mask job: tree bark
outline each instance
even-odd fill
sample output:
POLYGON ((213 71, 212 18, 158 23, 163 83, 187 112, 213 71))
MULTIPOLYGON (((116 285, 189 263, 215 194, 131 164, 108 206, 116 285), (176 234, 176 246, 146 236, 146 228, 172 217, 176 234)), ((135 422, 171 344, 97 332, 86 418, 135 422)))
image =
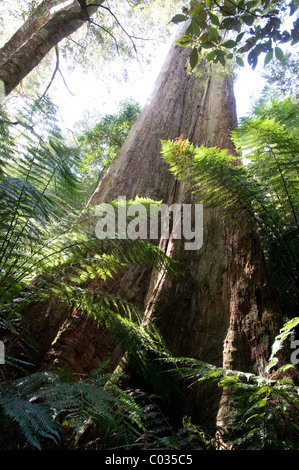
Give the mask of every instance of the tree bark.
POLYGON ((55 47, 62 39, 66 38, 76 31, 89 20, 89 15, 98 9, 104 0, 97 1, 98 5, 87 9, 86 1, 79 1, 75 0, 69 5, 53 14, 50 11, 52 7, 60 3, 54 0, 44 0, 36 9, 19 29, 0 50, 0 80, 4 81, 5 93, 7 95, 37 66, 53 47, 55 47))
POLYGON ((45 0, 32 12, 28 18, 23 24, 12 36, 4 45, 0 50, 0 64, 4 63, 17 50, 38 30, 51 18, 50 9, 62 2, 59 0, 45 0))
MULTIPOLYGON (((175 240, 171 235, 169 240, 161 240, 160 245, 168 254, 178 261, 182 274, 177 278, 169 278, 156 271, 138 268, 125 271, 105 287, 126 299, 135 301, 145 312, 147 317, 156 323, 174 355, 194 357, 219 366, 262 373, 270 353, 272 341, 280 325, 280 314, 276 299, 269 281, 259 240, 255 232, 224 217, 221 210, 209 208, 204 205, 203 247, 195 251, 186 251, 182 240, 175 240)), ((190 192, 172 176, 166 163, 161 159, 161 139, 174 139, 181 135, 197 145, 214 146, 234 150, 230 137, 230 132, 236 124, 235 102, 231 80, 202 63, 198 75, 185 73, 189 49, 173 46, 157 82, 154 93, 133 127, 119 153, 88 202, 93 205, 109 201, 124 195, 128 200, 137 196, 148 197, 169 204, 196 203, 190 192)), ((48 305, 46 319, 41 322, 41 329, 35 324, 35 333, 40 343, 42 353, 38 359, 45 368, 56 363, 76 373, 88 373, 99 363, 110 357, 114 366, 118 364, 122 353, 103 329, 97 329, 92 321, 76 312, 69 312, 66 306, 55 310, 55 325, 52 329, 52 339, 47 335, 47 347, 53 342, 46 355, 42 337, 44 326, 52 315, 48 305)), ((196 419, 216 422, 216 415, 222 423, 224 407, 219 407, 219 395, 205 399, 197 391, 187 396, 183 406, 194 408, 196 419)), ((41 316, 42 305, 31 308, 31 320, 33 310, 41 316)), ((98 289, 97 281, 92 281, 89 288, 98 289)))

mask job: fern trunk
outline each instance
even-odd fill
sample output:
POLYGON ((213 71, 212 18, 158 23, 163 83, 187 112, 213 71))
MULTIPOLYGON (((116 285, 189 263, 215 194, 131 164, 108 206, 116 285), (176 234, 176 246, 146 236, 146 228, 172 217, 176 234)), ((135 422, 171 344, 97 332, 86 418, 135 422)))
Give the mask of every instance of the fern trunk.
MULTIPOLYGON (((219 366, 262 373, 270 352, 272 341, 280 325, 280 315, 275 296, 270 285, 259 240, 256 234, 222 216, 221 208, 213 209, 204 206, 203 247, 196 251, 185 251, 183 241, 170 239, 161 241, 161 247, 178 262, 182 275, 177 278, 161 277, 158 272, 139 268, 125 271, 114 280, 107 283, 106 289, 138 304, 156 324, 174 355, 194 357, 219 366)), ((235 102, 231 80, 226 75, 220 74, 202 64, 197 75, 186 73, 186 65, 189 49, 173 46, 157 81, 154 93, 133 127, 118 155, 88 202, 93 205, 110 201, 120 196, 126 196, 127 200, 137 195, 163 201, 167 204, 194 202, 193 197, 183 184, 177 182, 160 156, 161 139, 174 139, 182 135, 197 145, 214 146, 229 149, 234 152, 230 138, 230 132, 236 124, 235 102)), ((46 367, 52 364, 59 364, 76 373, 88 373, 97 365, 110 358, 115 366, 121 358, 120 350, 109 337, 105 329, 97 329, 91 320, 54 302, 43 309, 41 318, 41 305, 31 308, 31 321, 40 345, 39 361, 46 367)), ((219 407, 219 397, 214 401, 205 401, 201 395, 187 395, 183 407, 192 406, 200 416, 215 420, 217 413, 222 420, 225 407, 219 407)), ((97 290, 99 286, 95 279, 89 286, 97 290)))

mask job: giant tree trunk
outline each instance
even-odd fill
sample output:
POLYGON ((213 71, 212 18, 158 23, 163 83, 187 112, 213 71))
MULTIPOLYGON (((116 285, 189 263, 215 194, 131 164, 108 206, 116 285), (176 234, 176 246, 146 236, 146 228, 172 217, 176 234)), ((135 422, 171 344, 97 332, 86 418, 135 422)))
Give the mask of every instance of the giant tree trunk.
MULTIPOLYGON (((170 239, 162 241, 160 245, 167 253, 178 261, 182 274, 177 278, 168 278, 155 271, 139 268, 128 270, 106 287, 123 297, 135 301, 158 326, 173 355, 194 357, 221 366, 263 373, 273 338, 277 331, 280 319, 276 300, 270 285, 258 237, 254 231, 249 231, 228 219, 224 219, 221 209, 213 209, 204 206, 203 247, 196 251, 185 251, 183 241, 170 239)), ((152 97, 133 127, 118 155, 88 202, 93 205, 110 201, 120 196, 130 199, 137 195, 163 201, 167 204, 194 202, 193 197, 183 184, 177 182, 160 156, 160 139, 173 139, 181 135, 198 145, 213 146, 234 150, 230 138, 230 132, 236 124, 235 103, 231 81, 227 76, 219 75, 202 64, 199 75, 187 75, 185 66, 189 50, 173 46, 158 80, 152 97)), ((44 365, 59 364, 74 372, 87 373, 102 361, 110 357, 115 358, 115 366, 120 359, 119 350, 104 329, 98 330, 92 321, 65 306, 53 302, 53 306, 47 306, 41 316, 41 305, 31 308, 33 331, 39 339, 41 347, 38 359, 44 365), (41 339, 46 331, 46 342, 41 339)), ((197 407, 197 415, 204 415, 204 410, 193 394, 186 405, 197 407)), ((219 399, 209 410, 205 401, 205 409, 208 415, 213 407, 213 420, 218 412, 219 399)), ((97 289, 97 284, 94 280, 89 287, 97 289)))

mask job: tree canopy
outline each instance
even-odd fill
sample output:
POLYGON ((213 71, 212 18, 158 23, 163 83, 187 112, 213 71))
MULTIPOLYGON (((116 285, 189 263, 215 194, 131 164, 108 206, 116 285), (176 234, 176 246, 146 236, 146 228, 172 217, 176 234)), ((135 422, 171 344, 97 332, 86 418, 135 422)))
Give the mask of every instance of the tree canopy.
POLYGON ((211 62, 225 65, 227 60, 234 58, 239 65, 245 65, 242 56, 246 54, 249 65, 254 69, 257 64, 260 54, 264 53, 264 64, 266 65, 275 57, 282 61, 284 55, 280 45, 289 43, 293 46, 299 42, 299 20, 295 17, 291 27, 283 25, 286 17, 294 17, 298 6, 295 0, 286 5, 285 2, 280 2, 269 0, 222 0, 218 1, 202 0, 200 1, 191 1, 189 6, 184 6, 182 14, 175 15, 172 21, 178 23, 189 20, 190 24, 184 35, 179 38, 177 43, 182 46, 192 46, 192 51, 190 55, 190 64, 192 69, 196 66, 199 56, 198 52, 202 49, 207 50, 206 59, 211 62))
POLYGON ((122 103, 121 109, 118 114, 110 115, 104 115, 95 126, 79 135, 77 140, 83 157, 79 170, 84 179, 87 188, 94 188, 98 183, 101 177, 107 169, 124 142, 131 128, 138 116, 141 110, 139 104, 135 102, 122 103))
POLYGON ((108 6, 104 1, 94 2, 85 0, 79 1, 75 0, 67 2, 52 0, 45 0, 41 2, 34 2, 24 5, 24 2, 15 1, 16 12, 10 5, 1 5, 3 20, 8 19, 10 37, 6 35, 4 27, 2 39, 4 43, 0 51, 0 80, 4 81, 6 94, 10 93, 31 72, 46 58, 48 62, 44 64, 48 70, 50 61, 53 73, 59 71, 62 59, 67 57, 67 67, 74 67, 78 64, 86 69, 95 68, 103 73, 105 69, 105 60, 112 60, 116 57, 131 58, 140 58, 143 49, 149 42, 158 44, 167 35, 167 19, 170 19, 178 0, 164 2, 158 1, 139 0, 130 2, 123 2, 115 0, 108 6), (20 27, 15 32, 10 22, 12 14, 15 18, 20 27), (56 50, 50 57, 49 52, 56 50))

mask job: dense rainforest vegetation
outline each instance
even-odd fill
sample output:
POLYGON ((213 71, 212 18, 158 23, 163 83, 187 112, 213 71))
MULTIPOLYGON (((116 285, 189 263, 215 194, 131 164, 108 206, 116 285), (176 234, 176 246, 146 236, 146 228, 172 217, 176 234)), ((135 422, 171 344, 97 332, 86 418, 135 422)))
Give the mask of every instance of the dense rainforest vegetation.
MULTIPOLYGON (((0 450, 40 449, 93 450, 297 450, 299 445, 298 350, 299 301, 298 100, 298 68, 296 49, 298 34, 297 3, 293 0, 288 4, 269 0, 173 1, 166 2, 139 0, 127 2, 46 1, 3 2, 1 23, 0 76, 2 95, 0 114, 0 345, 0 450), (94 229, 97 218, 96 207, 89 203, 107 172, 129 140, 142 113, 142 108, 134 99, 119 103, 118 111, 94 117, 68 132, 63 128, 53 87, 61 68, 62 58, 69 67, 95 68, 99 60, 103 75, 111 79, 109 68, 117 54, 129 70, 137 54, 142 61, 149 51, 144 44, 163 37, 170 27, 187 22, 184 34, 177 36, 176 45, 190 51, 186 67, 186 76, 201 79, 203 66, 231 79, 246 62, 254 69, 262 62, 266 87, 246 117, 241 118, 229 136, 233 146, 226 148, 197 145, 183 135, 161 139, 160 157, 176 180, 186 185, 191 194, 205 207, 222 209, 224 218, 257 234, 281 321, 263 373, 250 369, 233 369, 195 357, 175 355, 157 325, 146 313, 140 300, 129 295, 122 298, 112 286, 122 274, 143 266, 172 278, 181 277, 181 265, 159 245, 147 239, 124 237, 118 232, 114 238, 98 239, 94 229), (40 317, 34 317, 37 323, 45 321, 53 298, 75 311, 92 320, 105 344, 107 331, 119 355, 115 365, 112 359, 95 364, 89 373, 74 372, 44 357, 53 342, 41 354, 40 344, 32 332, 30 312, 37 304, 40 317), (215 430, 192 414, 192 404, 174 419, 176 403, 183 399, 186 388, 205 395, 211 388, 224 391, 230 402, 230 412, 224 429, 215 430), (4 30, 7 18, 16 18, 23 26, 17 32, 4 30)), ((124 204, 142 204, 149 218, 152 206, 159 207, 161 201, 138 194, 124 204)), ((110 202, 117 212, 121 202, 116 198, 110 202)))

